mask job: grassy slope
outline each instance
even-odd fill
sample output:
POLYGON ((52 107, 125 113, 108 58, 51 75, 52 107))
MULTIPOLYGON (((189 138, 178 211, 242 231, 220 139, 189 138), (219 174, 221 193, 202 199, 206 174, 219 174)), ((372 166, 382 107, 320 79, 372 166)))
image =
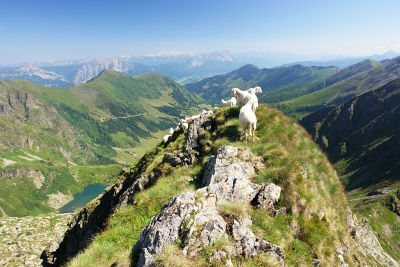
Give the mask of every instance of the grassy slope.
POLYGON ((322 68, 324 67, 305 67, 298 65, 268 69, 260 69, 252 65, 247 65, 227 74, 211 77, 196 83, 185 84, 186 88, 203 96, 207 96, 207 99, 214 104, 218 104, 222 98, 226 98, 230 96, 230 92, 233 87, 237 87, 243 90, 256 86, 261 86, 264 94, 283 88, 287 88, 292 89, 296 88, 300 85, 308 82, 326 77, 334 73, 338 70, 336 67, 322 68))
POLYGON ((278 108, 288 115, 297 118, 303 117, 327 105, 342 103, 346 100, 370 90, 377 88, 399 77, 400 77, 400 57, 398 57, 386 62, 383 64, 375 64, 374 68, 362 72, 317 91, 273 105, 278 108))
MULTIPOLYGON (((160 165, 164 152, 178 151, 182 148, 184 138, 182 134, 165 148, 159 145, 152 153, 152 162, 147 167, 146 172, 157 167, 163 169, 166 174, 152 187, 136 195, 135 203, 117 211, 111 219, 106 230, 96 236, 90 246, 70 262, 69 266, 109 266, 113 264, 127 266, 130 262, 130 253, 141 231, 147 224, 152 216, 159 212, 163 204, 173 196, 185 191, 196 189, 197 185, 189 181, 199 176, 209 155, 213 154, 222 145, 247 146, 255 153, 264 157, 268 167, 254 178, 255 183, 275 182, 283 188, 279 207, 291 207, 291 213, 274 217, 262 210, 250 209, 250 214, 253 220, 253 230, 265 239, 284 247, 287 256, 286 263, 290 266, 312 265, 313 258, 318 257, 325 264, 331 263, 337 265, 334 249, 344 242, 353 250, 347 234, 346 215, 345 209, 347 205, 343 190, 334 170, 324 155, 310 139, 307 133, 295 121, 262 104, 257 112, 259 122, 256 134, 260 139, 254 144, 240 141, 240 124, 237 118, 238 109, 219 109, 215 115, 216 121, 219 125, 217 130, 209 133, 204 131, 201 135, 202 157, 189 168, 173 168, 167 164, 160 165), (302 176, 302 170, 306 177, 302 176)), ((208 249, 203 249, 198 258, 188 261, 183 259, 179 247, 165 253, 172 253, 176 266, 182 265, 193 266, 209 265, 205 261, 208 249)), ((245 266, 264 265, 269 261, 263 254, 254 259, 235 258, 235 263, 245 266)), ((160 258, 166 265, 171 257, 160 258)), ((352 262, 350 258, 345 260, 352 262)))

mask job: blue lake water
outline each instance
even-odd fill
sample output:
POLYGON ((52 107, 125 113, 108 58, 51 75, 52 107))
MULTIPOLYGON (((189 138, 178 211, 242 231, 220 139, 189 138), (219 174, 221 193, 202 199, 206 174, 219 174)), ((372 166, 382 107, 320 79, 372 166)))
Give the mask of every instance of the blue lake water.
POLYGON ((104 192, 104 191, 107 187, 107 185, 101 184, 94 184, 87 186, 83 191, 75 196, 74 199, 59 209, 59 213, 69 213, 73 212, 78 208, 80 208, 84 206, 93 199, 97 197, 100 194, 104 192))

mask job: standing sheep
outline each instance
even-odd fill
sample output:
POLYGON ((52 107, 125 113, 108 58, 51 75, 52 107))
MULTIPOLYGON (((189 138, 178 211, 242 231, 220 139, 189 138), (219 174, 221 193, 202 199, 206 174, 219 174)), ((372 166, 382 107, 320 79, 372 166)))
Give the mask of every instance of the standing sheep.
POLYGON ((224 107, 229 106, 227 107, 232 107, 236 106, 237 102, 235 97, 231 97, 231 99, 227 101, 226 101, 222 99, 221 102, 222 106, 224 107))
POLYGON ((232 88, 231 95, 232 97, 237 96, 238 98, 238 103, 240 107, 244 106, 248 100, 247 98, 251 95, 251 94, 246 91, 243 91, 238 88, 232 88))
POLYGON ((243 130, 243 134, 245 138, 246 142, 247 140, 247 130, 249 130, 249 134, 252 138, 252 142, 254 142, 255 138, 255 132, 256 128, 257 120, 255 113, 253 112, 254 108, 254 100, 249 100, 240 110, 239 119, 243 130))

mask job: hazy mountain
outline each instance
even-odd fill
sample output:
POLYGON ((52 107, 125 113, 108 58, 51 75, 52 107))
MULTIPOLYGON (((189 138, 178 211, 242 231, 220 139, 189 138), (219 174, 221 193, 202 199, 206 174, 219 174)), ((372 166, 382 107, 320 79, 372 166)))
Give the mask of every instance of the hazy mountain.
POLYGON ((0 69, 0 79, 6 80, 17 79, 21 79, 26 80, 37 83, 42 86, 51 87, 64 87, 73 85, 73 83, 64 78, 65 77, 55 72, 44 69, 37 66, 31 65, 28 65, 15 68, 6 68, 0 69))
POLYGON ((86 186, 93 183, 109 183, 115 180, 121 165, 116 162, 120 149, 134 147, 145 138, 153 138, 152 133, 175 126, 180 118, 190 115, 204 108, 204 100, 179 85, 165 76, 154 74, 146 74, 134 77, 110 70, 105 70, 97 77, 81 85, 65 88, 54 88, 42 87, 24 80, 0 81, 0 139, 0 178, 2 185, 0 192, 0 207, 7 215, 18 216, 48 212, 61 207, 86 186))
POLYGON ((222 98, 229 98, 232 87, 237 87, 243 90, 256 86, 261 86, 263 90, 262 96, 285 87, 294 88, 301 84, 326 77, 338 71, 339 69, 335 67, 306 67, 299 65, 267 69, 268 68, 260 69, 253 65, 246 65, 227 74, 219 75, 205 79, 199 82, 185 84, 185 87, 189 90, 203 96, 214 104, 219 104, 222 98))
POLYGON ((400 54, 394 51, 390 50, 382 54, 373 55, 369 56, 357 57, 344 57, 335 59, 315 61, 297 61, 289 64, 285 64, 285 66, 288 66, 298 64, 305 66, 336 66, 340 68, 344 68, 357 63, 361 61, 369 59, 371 60, 378 61, 382 61, 394 58, 395 57, 400 56, 400 54))
POLYGON ((238 67, 240 63, 236 62, 228 51, 219 51, 212 53, 205 54, 179 53, 151 55, 140 57, 123 57, 103 58, 80 61, 64 62, 57 62, 47 65, 41 62, 40 67, 31 65, 23 67, 9 68, 4 68, 0 69, 0 78, 7 80, 14 79, 21 79, 34 82, 42 86, 55 87, 66 87, 83 83, 99 75, 103 70, 108 69, 124 73, 133 76, 145 73, 155 73, 162 74, 177 80, 184 78, 194 80, 198 80, 205 76, 230 71, 238 67))

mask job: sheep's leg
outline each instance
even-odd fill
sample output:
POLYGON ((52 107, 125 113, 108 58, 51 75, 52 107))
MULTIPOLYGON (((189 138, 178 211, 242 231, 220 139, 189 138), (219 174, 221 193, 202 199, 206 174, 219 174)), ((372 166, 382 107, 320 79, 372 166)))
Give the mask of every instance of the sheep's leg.
POLYGON ((256 128, 255 124, 252 124, 252 139, 254 143, 255 141, 255 132, 256 128))

